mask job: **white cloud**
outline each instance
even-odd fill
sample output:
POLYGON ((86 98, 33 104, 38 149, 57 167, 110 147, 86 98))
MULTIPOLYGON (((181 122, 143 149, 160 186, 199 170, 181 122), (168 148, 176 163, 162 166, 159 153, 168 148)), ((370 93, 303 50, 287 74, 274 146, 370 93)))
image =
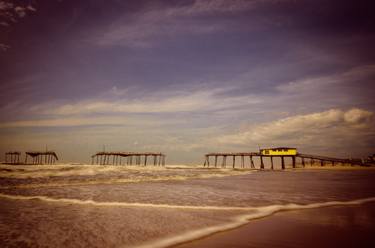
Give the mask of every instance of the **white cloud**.
POLYGON ((225 144, 248 145, 261 144, 265 146, 285 146, 320 147, 323 149, 331 150, 335 147, 347 146, 345 152, 351 146, 357 151, 363 148, 367 150, 372 149, 367 143, 375 137, 375 126, 374 113, 361 109, 351 109, 347 111, 336 109, 332 109, 327 111, 303 115, 298 115, 269 122, 249 126, 234 134, 223 135, 217 139, 219 143, 225 144))

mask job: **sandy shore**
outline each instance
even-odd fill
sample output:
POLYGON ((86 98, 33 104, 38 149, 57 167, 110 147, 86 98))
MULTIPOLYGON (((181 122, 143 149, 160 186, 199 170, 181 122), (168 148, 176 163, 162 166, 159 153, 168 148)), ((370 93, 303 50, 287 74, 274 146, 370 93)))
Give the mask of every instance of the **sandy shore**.
POLYGON ((325 247, 338 247, 342 248, 351 247, 375 247, 375 240, 372 233, 375 229, 375 203, 368 203, 366 204, 346 207, 331 207, 316 209, 281 212, 266 218, 251 221, 246 225, 239 228, 219 233, 194 241, 176 246, 176 248, 221 247, 255 247, 259 248, 282 247, 302 247, 306 248, 325 247))

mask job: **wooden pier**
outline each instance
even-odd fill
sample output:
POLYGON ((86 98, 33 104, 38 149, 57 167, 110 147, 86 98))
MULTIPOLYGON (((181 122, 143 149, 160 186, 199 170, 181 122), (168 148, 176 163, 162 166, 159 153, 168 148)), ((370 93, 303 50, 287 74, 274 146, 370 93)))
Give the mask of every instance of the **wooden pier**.
POLYGON ((33 151, 31 152, 26 152, 25 160, 25 164, 28 164, 28 157, 31 157, 31 164, 53 164, 58 160, 58 156, 57 155, 54 151, 50 151, 38 152, 33 151))
POLYGON ((243 152, 245 153, 209 153, 205 155, 204 167, 205 166, 210 167, 210 157, 214 157, 213 165, 216 169, 216 167, 226 168, 227 164, 227 157, 232 158, 232 168, 236 168, 236 158, 239 157, 241 162, 240 165, 241 168, 245 168, 245 158, 248 157, 249 159, 249 167, 251 168, 255 168, 253 157, 258 155, 258 153, 251 152, 249 153, 243 152), (219 161, 221 157, 221 162, 219 165, 219 161))
POLYGON ((166 155, 159 152, 145 152, 141 153, 135 152, 99 152, 91 156, 91 164, 104 165, 130 165, 147 166, 149 160, 153 166, 165 166, 165 161, 166 155))
POLYGON ((20 164, 20 158, 21 152, 16 151, 12 151, 10 152, 6 152, 5 155, 5 164, 20 164))
POLYGON ((208 167, 212 166, 216 168, 227 168, 227 166, 233 168, 244 168, 261 169, 265 169, 266 160, 268 160, 270 165, 267 169, 275 170, 275 159, 279 158, 281 161, 280 169, 286 169, 286 159, 289 159, 291 162, 292 168, 297 168, 297 164, 301 167, 304 167, 308 165, 313 165, 318 162, 320 166, 324 166, 328 163, 333 166, 338 165, 349 165, 353 166, 356 165, 363 166, 367 166, 359 159, 344 159, 336 158, 314 155, 302 154, 298 153, 295 155, 265 155, 259 152, 240 152, 238 153, 211 153, 205 154, 205 158, 203 166, 208 167), (254 157, 259 162, 255 163, 254 157), (228 157, 229 159, 229 163, 227 163, 228 157), (301 163, 297 163, 297 159, 301 163), (241 161, 239 163, 235 161, 241 161), (209 158, 213 158, 213 160, 209 158))

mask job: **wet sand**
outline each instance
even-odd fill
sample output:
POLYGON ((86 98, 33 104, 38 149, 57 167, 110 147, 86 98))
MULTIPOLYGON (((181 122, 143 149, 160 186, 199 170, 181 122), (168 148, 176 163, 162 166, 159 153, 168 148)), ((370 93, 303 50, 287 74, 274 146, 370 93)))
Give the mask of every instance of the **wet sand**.
POLYGON ((363 205, 339 207, 331 207, 315 209, 280 212, 272 216, 251 221, 247 224, 239 228, 222 232, 197 240, 176 246, 174 248, 220 247, 252 247, 261 248, 302 247, 306 248, 325 247, 329 248, 334 247, 346 248, 353 247, 375 247, 375 240, 374 236, 375 224, 375 203, 367 203, 363 205))

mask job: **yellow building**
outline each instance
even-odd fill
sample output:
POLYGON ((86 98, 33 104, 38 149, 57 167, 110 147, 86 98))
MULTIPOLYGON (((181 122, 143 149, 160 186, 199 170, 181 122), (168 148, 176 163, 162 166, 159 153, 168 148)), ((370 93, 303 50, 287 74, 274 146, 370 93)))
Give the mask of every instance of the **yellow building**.
POLYGON ((260 153, 261 155, 270 156, 293 156, 297 155, 297 149, 295 148, 281 147, 277 147, 279 148, 274 148, 260 149, 260 153))

